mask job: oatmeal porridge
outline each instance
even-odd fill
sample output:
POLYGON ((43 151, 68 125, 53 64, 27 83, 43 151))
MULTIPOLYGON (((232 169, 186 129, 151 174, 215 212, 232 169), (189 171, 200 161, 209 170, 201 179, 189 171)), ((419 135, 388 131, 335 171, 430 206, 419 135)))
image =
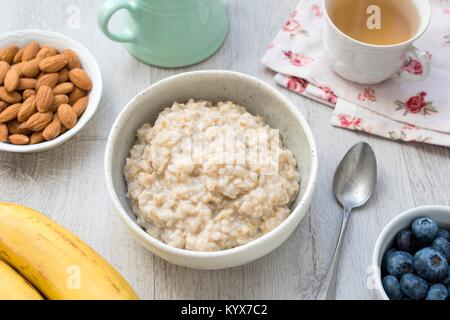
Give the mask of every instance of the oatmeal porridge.
POLYGON ((270 128, 260 117, 251 115, 242 107, 230 102, 213 105, 209 101, 190 101, 185 104, 175 103, 160 113, 154 125, 145 124, 137 131, 137 139, 124 166, 124 174, 128 188, 128 197, 139 224, 152 236, 171 246, 194 251, 216 251, 236 247, 258 238, 272 230, 287 218, 290 213, 290 206, 299 192, 299 174, 296 168, 296 161, 291 151, 287 150, 279 140, 278 133, 270 128))

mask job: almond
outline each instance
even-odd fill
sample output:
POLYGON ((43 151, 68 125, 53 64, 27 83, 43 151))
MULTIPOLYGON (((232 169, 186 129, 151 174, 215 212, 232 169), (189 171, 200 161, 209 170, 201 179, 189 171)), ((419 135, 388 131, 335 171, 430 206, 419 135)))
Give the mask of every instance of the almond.
POLYGON ((61 130, 61 126, 62 126, 59 118, 57 114, 55 114, 53 118, 53 121, 44 129, 43 134, 44 139, 48 141, 56 138, 60 134, 61 130))
POLYGON ((31 96, 36 95, 36 91, 32 89, 27 89, 23 92, 22 96, 24 101, 25 100, 27 99, 31 96))
POLYGON ((78 119, 79 119, 86 109, 88 105, 89 101, 89 97, 86 96, 81 98, 74 104, 72 108, 76 114, 78 119))
POLYGON ((22 62, 23 55, 25 48, 23 48, 19 50, 16 54, 13 59, 13 64, 16 64, 22 62))
POLYGON ((0 101, 0 113, 4 111, 8 106, 8 104, 6 102, 2 101, 0 101))
POLYGON ((81 68, 81 63, 77 55, 73 50, 67 49, 63 51, 63 53, 66 58, 68 62, 68 66, 69 70, 71 70, 77 68, 81 68))
POLYGON ((11 65, 10 68, 13 69, 15 69, 21 76, 23 73, 23 69, 25 65, 25 63, 23 62, 19 62, 19 63, 11 65))
POLYGON ((22 63, 21 69, 21 73, 24 77, 29 78, 34 78, 38 76, 40 71, 39 66, 39 61, 36 59, 32 59, 34 60, 27 61, 22 63))
POLYGON ((27 135, 27 136, 31 134, 33 132, 26 127, 26 123, 21 123, 17 128, 17 133, 20 134, 27 135))
POLYGON ((13 120, 6 123, 8 130, 9 135, 20 133, 18 131, 18 127, 21 125, 17 120, 13 120))
POLYGON ((32 78, 20 78, 18 82, 17 90, 22 90, 33 89, 36 87, 37 81, 36 79, 32 78))
POLYGON ((66 68, 63 68, 59 73, 59 78, 58 83, 63 83, 69 81, 69 70, 66 66, 66 68))
POLYGON ((4 124, 0 124, 0 142, 4 142, 8 140, 8 129, 6 125, 4 124))
POLYGON ((83 70, 79 68, 74 68, 76 69, 72 69, 69 73, 69 78, 74 85, 81 89, 86 91, 90 91, 92 88, 92 82, 90 78, 87 73, 83 70))
POLYGON ((58 107, 57 113, 60 120, 62 124, 65 128, 70 129, 74 127, 76 125, 77 121, 77 117, 76 113, 72 110, 71 106, 67 104, 63 104, 58 107))
POLYGON ((35 41, 30 43, 24 48, 22 59, 22 61, 29 61, 35 58, 40 50, 40 44, 35 41))
POLYGON ((22 98, 22 96, 18 93, 14 91, 15 92, 8 92, 4 87, 0 87, 0 100, 2 100, 8 103, 12 104, 20 102, 22 98))
POLYGON ((47 112, 43 113, 36 113, 30 117, 27 121, 25 127, 34 132, 40 131, 44 129, 52 122, 53 118, 53 113, 51 112, 47 112))
POLYGON ((57 55, 58 53, 56 49, 49 47, 42 47, 38 53, 37 53, 36 57, 38 60, 42 60, 49 57, 57 55))
POLYGON ((45 140, 43 136, 43 131, 38 131, 40 132, 34 132, 30 137, 30 144, 36 144, 45 141, 45 140))
POLYGON ((17 145, 25 145, 29 143, 29 139, 28 136, 20 134, 12 134, 14 135, 10 135, 9 138, 8 138, 11 143, 17 145))
POLYGON ((32 96, 25 100, 21 106, 17 116, 18 121, 22 123, 23 122, 27 121, 37 110, 36 105, 36 96, 32 96))
POLYGON ((51 110, 53 103, 54 99, 54 95, 52 90, 53 89, 48 86, 43 86, 38 89, 36 97, 36 105, 39 112, 46 112, 50 110, 51 110))
POLYGON ((67 104, 69 103, 69 99, 68 96, 64 95, 55 95, 53 104, 52 109, 53 112, 56 112, 58 108, 61 104, 67 104))
POLYGON ((7 74, 10 69, 10 65, 8 63, 4 61, 0 61, 0 85, 3 85, 5 78, 7 74))
POLYGON ((73 105, 81 98, 87 95, 87 93, 83 90, 77 87, 76 86, 70 94, 69 97, 69 104, 73 105))
POLYGON ((53 91, 55 95, 64 94, 68 94, 73 90, 74 86, 71 82, 67 82, 59 84, 53 89, 53 91))
POLYGON ((59 77, 59 74, 57 73, 50 73, 44 75, 39 78, 38 79, 36 85, 36 89, 39 90, 39 88, 43 86, 47 86, 51 88, 53 88, 57 85, 59 77))
POLYGON ((9 92, 12 92, 16 90, 19 84, 19 80, 20 76, 17 70, 12 68, 8 71, 4 80, 4 85, 5 89, 9 92))
POLYGON ((39 68, 43 71, 49 73, 57 72, 64 68, 67 64, 67 60, 65 56, 62 54, 58 54, 60 55, 53 56, 46 58, 39 62, 39 68))
POLYGON ((11 46, 0 50, 0 59, 1 61, 5 61, 10 64, 12 64, 14 57, 18 52, 19 50, 20 49, 16 46, 11 46))
POLYGON ((2 112, 0 114, 0 123, 4 123, 14 119, 16 118, 21 106, 20 102, 16 104, 14 104, 8 107, 2 112))

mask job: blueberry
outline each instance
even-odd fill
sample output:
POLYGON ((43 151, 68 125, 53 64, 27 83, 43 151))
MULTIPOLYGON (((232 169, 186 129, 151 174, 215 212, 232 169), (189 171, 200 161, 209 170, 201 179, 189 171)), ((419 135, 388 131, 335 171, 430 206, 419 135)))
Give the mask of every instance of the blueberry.
POLYGON ((412 232, 409 230, 401 230, 397 235, 396 241, 398 249, 402 251, 405 251, 410 253, 414 253, 416 247, 415 243, 415 239, 412 232))
POLYGON ((448 289, 448 288, 441 284, 436 284, 432 286, 431 286, 426 297, 426 300, 447 300, 449 294, 448 289))
POLYGON ((387 272, 387 259, 390 255, 391 254, 397 251, 395 248, 391 248, 387 250, 383 257, 382 261, 381 268, 384 273, 387 272))
POLYGON ((448 264, 443 254, 433 249, 428 247, 420 250, 415 254, 414 259, 414 268, 417 274, 424 279, 430 281, 437 282, 442 280, 446 277, 448 268, 448 264))
POLYGON ((401 277, 400 284, 402 292, 409 298, 415 300, 420 300, 425 298, 427 294, 429 287, 428 283, 423 279, 411 273, 407 273, 401 277))
POLYGON ((387 258, 387 263, 386 268, 388 273, 396 277, 400 277, 406 273, 413 272, 413 259, 412 255, 406 252, 402 251, 397 251, 390 254, 387 258))
POLYGON ((450 232, 448 230, 441 228, 440 228, 437 233, 436 238, 444 238, 448 241, 450 241, 450 232))
POLYGON ((440 252, 444 255, 447 260, 450 260, 450 242, 444 238, 440 237, 442 238, 436 238, 433 243, 432 246, 433 249, 440 252))
POLYGON ((416 239, 421 243, 431 243, 435 238, 438 232, 439 228, 437 223, 433 220, 429 218, 418 218, 413 222, 412 227, 412 232, 416 239))
POLYGON ((450 265, 447 270, 447 274, 445 278, 441 281, 442 284, 448 287, 450 287, 450 265))
POLYGON ((392 276, 393 275, 389 275, 385 277, 384 277, 382 281, 384 289, 386 293, 391 300, 399 300, 403 298, 403 294, 400 287, 400 284, 396 277, 392 276))

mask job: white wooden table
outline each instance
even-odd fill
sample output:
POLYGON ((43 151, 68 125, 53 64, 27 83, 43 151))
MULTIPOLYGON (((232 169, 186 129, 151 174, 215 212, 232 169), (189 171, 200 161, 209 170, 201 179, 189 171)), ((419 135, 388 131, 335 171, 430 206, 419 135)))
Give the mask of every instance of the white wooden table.
POLYGON ((173 266, 154 256, 133 240, 113 210, 106 191, 103 170, 103 156, 108 133, 114 119, 124 105, 137 93, 151 84, 173 74, 190 70, 209 69, 228 69, 242 72, 261 78, 274 86, 273 74, 258 63, 266 48, 298 0, 226 0, 231 24, 231 29, 225 44, 217 54, 205 62, 193 67, 174 70, 160 69, 142 64, 131 57, 121 45, 110 41, 101 33, 96 23, 96 14, 103 1, 69 0, 0 0, 0 32, 29 28, 38 28, 61 32, 83 43, 98 59, 104 78, 104 93, 98 112, 88 126, 75 139, 52 151, 29 155, 0 153, 0 200, 26 205, 45 213, 81 237, 108 260, 126 277, 143 299, 313 299, 318 291, 331 258, 341 221, 341 212, 332 195, 331 184, 334 171, 343 154, 355 143, 362 140, 372 145, 378 157, 379 179, 375 194, 366 207, 355 212, 350 224, 341 262, 337 296, 341 299, 373 299, 376 293, 367 287, 367 273, 375 240, 383 226, 392 218, 402 211, 415 206, 430 204, 450 205, 450 149, 418 144, 403 144, 335 128, 329 125, 331 109, 280 88, 298 107, 308 120, 314 133, 319 151, 320 166, 316 193, 307 216, 286 243, 274 252, 256 262, 237 268, 219 271, 197 271, 173 266))

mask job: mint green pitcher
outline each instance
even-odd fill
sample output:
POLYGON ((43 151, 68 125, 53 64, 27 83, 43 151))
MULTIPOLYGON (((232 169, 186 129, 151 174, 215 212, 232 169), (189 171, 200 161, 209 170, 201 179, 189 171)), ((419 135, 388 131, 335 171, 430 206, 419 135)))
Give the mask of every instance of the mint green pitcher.
POLYGON ((195 64, 211 56, 221 46, 228 32, 229 24, 225 7, 221 0, 106 0, 98 15, 98 22, 103 33, 113 41, 122 42, 132 55, 146 63, 162 67, 180 67, 195 64), (122 8, 131 13, 124 18, 123 29, 120 33, 114 33, 109 30, 109 22, 112 16, 122 8))

